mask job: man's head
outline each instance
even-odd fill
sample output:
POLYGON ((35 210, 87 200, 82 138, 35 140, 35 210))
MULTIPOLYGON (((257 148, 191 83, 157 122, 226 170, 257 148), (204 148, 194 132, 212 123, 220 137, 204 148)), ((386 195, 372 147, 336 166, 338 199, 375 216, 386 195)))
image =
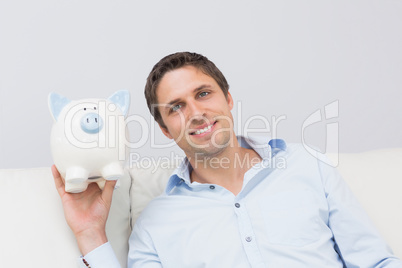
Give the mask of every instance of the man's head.
POLYGON ((157 90, 160 82, 166 73, 180 68, 186 66, 192 66, 200 70, 205 74, 213 78, 217 83, 227 98, 229 86, 224 76, 214 63, 209 60, 206 57, 196 53, 184 52, 179 52, 167 56, 161 59, 153 68, 147 79, 147 82, 145 88, 145 95, 148 107, 155 120, 162 128, 166 127, 162 119, 158 105, 157 90))
POLYGON ((229 144, 232 144, 234 134, 233 127, 233 118, 231 112, 233 105, 233 99, 228 90, 227 81, 217 67, 204 56, 193 53, 184 52, 174 54, 166 57, 156 64, 148 78, 145 93, 149 108, 155 119, 159 124, 163 133, 170 139, 174 139, 178 146, 190 157, 197 155, 206 157, 221 154, 229 144))

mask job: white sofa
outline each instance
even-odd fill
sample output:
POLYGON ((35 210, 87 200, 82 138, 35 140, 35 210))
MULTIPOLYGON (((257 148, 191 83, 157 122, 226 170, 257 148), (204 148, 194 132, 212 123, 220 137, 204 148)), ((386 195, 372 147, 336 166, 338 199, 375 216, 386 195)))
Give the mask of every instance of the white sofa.
MULTIPOLYGON (((54 185, 49 167, 44 168, 4 170, 0 170, 0 209, 1 213, 0 230, 0 267, 50 267, 67 268, 76 267, 76 260, 80 254, 77 248, 75 240, 64 219, 61 203, 54 185)), ((379 150, 356 154, 341 154, 338 168, 385 239, 398 257, 402 259, 402 147, 397 149, 379 150)), ((107 231, 109 239, 123 267, 125 267, 128 248, 127 242, 133 224, 142 210, 150 200, 161 193, 168 178, 174 167, 153 169, 156 167, 151 167, 147 169, 135 168, 129 169, 125 177, 121 181, 121 187, 115 191, 109 219, 107 225, 107 231)), ((335 158, 334 154, 328 157, 335 158)))

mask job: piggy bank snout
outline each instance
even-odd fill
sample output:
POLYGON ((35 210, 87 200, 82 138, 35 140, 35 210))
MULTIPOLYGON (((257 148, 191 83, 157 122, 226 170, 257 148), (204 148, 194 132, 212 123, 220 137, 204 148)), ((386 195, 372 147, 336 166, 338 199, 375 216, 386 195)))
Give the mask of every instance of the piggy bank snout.
POLYGON ((86 113, 81 119, 81 127, 84 132, 91 134, 95 134, 99 132, 102 128, 103 126, 103 122, 102 117, 98 116, 100 115, 96 113, 86 113))

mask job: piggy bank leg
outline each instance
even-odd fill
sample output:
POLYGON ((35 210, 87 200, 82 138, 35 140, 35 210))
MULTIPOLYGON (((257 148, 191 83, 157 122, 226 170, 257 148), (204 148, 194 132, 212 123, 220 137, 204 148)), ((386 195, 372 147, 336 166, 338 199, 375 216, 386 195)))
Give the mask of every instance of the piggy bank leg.
POLYGON ((74 193, 78 193, 86 190, 88 186, 87 180, 89 175, 88 171, 80 167, 71 167, 66 170, 65 183, 65 188, 66 192, 74 193))
POLYGON ((89 171, 81 167, 71 167, 69 168, 68 169, 67 167, 65 180, 71 182, 77 182, 77 183, 86 181, 87 180, 89 175, 89 171))
POLYGON ((106 179, 107 180, 116 180, 120 178, 124 175, 124 171, 120 163, 118 162, 114 162, 105 166, 101 171, 102 177, 106 179))
POLYGON ((65 184, 65 191, 71 193, 78 193, 82 192, 86 190, 88 186, 88 184, 85 180, 85 182, 70 182, 66 181, 65 184))

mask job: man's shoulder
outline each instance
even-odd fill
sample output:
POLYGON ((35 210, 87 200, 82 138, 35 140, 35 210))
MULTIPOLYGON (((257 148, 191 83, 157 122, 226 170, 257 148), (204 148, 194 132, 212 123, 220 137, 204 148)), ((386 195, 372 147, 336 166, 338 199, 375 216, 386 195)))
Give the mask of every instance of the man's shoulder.
POLYGON ((315 158, 317 153, 318 152, 316 148, 311 150, 310 151, 306 149, 306 146, 301 143, 286 143, 286 149, 279 153, 278 152, 278 156, 280 156, 288 158, 292 157, 309 158, 315 158))
POLYGON ((276 168, 283 170, 285 172, 289 172, 293 174, 304 175, 311 178, 320 175, 321 171, 324 167, 332 169, 334 166, 330 160, 325 154, 320 152, 318 149, 299 143, 288 143, 286 150, 277 153, 272 159, 270 163, 272 165, 276 168))
POLYGON ((306 166, 307 164, 314 165, 326 165, 330 167, 335 167, 330 158, 328 157, 326 152, 323 152, 317 147, 302 143, 288 143, 286 151, 284 155, 289 161, 294 160, 298 162, 304 163, 306 166))

